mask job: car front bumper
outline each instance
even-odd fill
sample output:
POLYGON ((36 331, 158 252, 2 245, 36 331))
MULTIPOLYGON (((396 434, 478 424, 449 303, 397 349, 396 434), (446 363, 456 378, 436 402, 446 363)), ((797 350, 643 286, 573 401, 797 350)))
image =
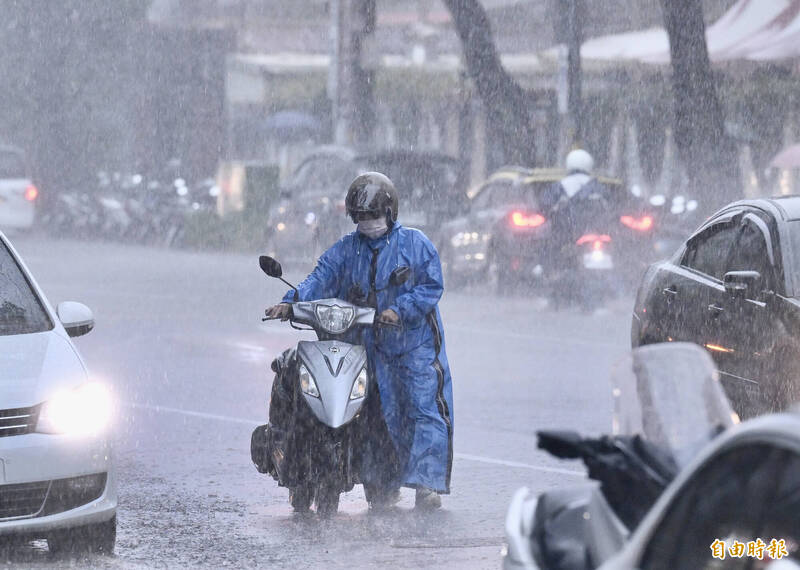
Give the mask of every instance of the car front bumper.
POLYGON ((116 515, 117 503, 116 481, 111 446, 106 437, 76 437, 35 433, 0 438, 0 509, 5 509, 0 517, 0 534, 42 535, 57 529, 80 526, 107 521, 116 515), (17 511, 10 510, 11 501, 23 502, 25 507, 17 511))
POLYGON ((454 248, 453 252, 449 257, 447 261, 451 266, 451 271, 460 275, 470 275, 479 274, 487 269, 489 262, 488 255, 484 250, 465 248, 454 248))

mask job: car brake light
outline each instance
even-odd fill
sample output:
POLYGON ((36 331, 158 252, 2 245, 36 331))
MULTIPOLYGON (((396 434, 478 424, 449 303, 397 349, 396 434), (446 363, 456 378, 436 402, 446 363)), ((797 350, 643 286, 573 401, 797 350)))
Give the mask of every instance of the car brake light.
POLYGON ((627 227, 640 231, 648 231, 653 225, 653 218, 647 215, 637 218, 628 215, 624 215, 620 217, 620 222, 627 227))
POLYGON ((598 250, 602 249, 604 243, 608 243, 612 241, 611 236, 604 234, 585 234, 578 239, 576 243, 578 246, 583 245, 588 243, 592 243, 592 247, 594 250, 598 250))
POLYGON ((39 194, 38 190, 34 185, 30 184, 26 188, 24 192, 24 196, 25 200, 32 202, 36 200, 39 194))
POLYGON ((542 215, 537 213, 533 214, 528 214, 518 211, 514 211, 511 215, 511 222, 514 227, 533 228, 543 225, 546 220, 542 215))

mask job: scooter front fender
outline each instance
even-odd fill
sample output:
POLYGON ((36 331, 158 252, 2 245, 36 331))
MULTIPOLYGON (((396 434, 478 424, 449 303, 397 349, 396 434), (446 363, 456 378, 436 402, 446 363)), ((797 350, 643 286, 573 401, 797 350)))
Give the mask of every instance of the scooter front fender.
POLYGON ((366 347, 359 345, 354 345, 335 340, 328 341, 300 341, 297 346, 297 354, 300 364, 304 366, 313 378, 319 392, 319 398, 301 391, 306 402, 317 419, 324 424, 332 428, 338 428, 350 422, 359 412, 367 398, 350 399, 353 384, 360 373, 367 365, 366 347))

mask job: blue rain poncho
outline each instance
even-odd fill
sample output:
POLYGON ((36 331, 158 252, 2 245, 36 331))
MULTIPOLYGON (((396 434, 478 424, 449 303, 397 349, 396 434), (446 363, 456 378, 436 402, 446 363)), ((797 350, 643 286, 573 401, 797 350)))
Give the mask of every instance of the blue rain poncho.
MULTIPOLYGON (((384 419, 394 445, 400 470, 390 484, 399 484, 410 487, 427 487, 442 493, 449 493, 453 453, 453 409, 452 386, 438 302, 443 292, 443 279, 439 257, 434 246, 422 232, 395 224, 385 236, 372 240, 355 231, 344 236, 321 256, 313 272, 298 285, 299 300, 304 301, 336 297, 348 300, 356 287, 367 295, 371 289, 371 277, 373 273, 377 314, 391 308, 400 316, 402 328, 376 327, 363 333, 369 361, 376 378, 384 419), (402 266, 411 267, 412 275, 403 285, 389 287, 391 271, 402 266)), ((365 465, 380 465, 381 457, 367 458, 365 465)), ((283 302, 294 301, 294 291, 288 291, 283 302)), ((367 479, 381 477, 368 472, 363 475, 367 479)))

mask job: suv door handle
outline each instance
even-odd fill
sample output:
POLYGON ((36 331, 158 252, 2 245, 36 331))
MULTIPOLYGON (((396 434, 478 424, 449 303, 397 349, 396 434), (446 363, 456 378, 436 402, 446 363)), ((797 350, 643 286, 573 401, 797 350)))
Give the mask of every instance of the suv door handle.
POLYGON ((709 311, 718 315, 724 311, 724 308, 713 303, 709 305, 708 306, 708 311, 709 311))
POLYGON ((673 286, 671 286, 666 288, 662 289, 662 293, 665 297, 674 298, 675 298, 677 294, 677 289, 673 286))

